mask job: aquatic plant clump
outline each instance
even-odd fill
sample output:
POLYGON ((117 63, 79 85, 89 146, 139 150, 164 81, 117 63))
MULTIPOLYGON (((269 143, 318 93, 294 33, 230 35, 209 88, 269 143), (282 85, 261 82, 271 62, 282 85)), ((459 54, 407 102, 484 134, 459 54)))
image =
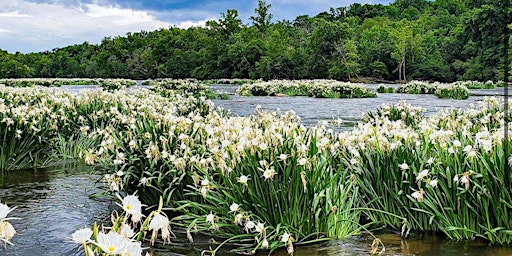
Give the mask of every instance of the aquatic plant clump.
POLYGON ((0 87, 0 135, 3 139, 0 161, 0 170, 13 170, 46 165, 56 160, 52 156, 73 155, 77 153, 89 161, 96 158, 86 150, 95 147, 101 142, 99 134, 121 131, 135 123, 139 116, 155 116, 155 112, 161 115, 167 115, 171 113, 178 116, 184 116, 192 112, 207 114, 212 108, 212 104, 202 99, 191 97, 185 97, 179 94, 164 97, 147 90, 136 90, 131 92, 117 91, 113 93, 101 90, 85 91, 77 95, 61 90, 41 87, 27 88, 0 87), (85 147, 77 151, 76 144, 85 147))
POLYGON ((467 99, 469 96, 469 92, 467 87, 461 84, 455 83, 451 84, 443 84, 437 85, 436 89, 434 94, 439 98, 444 98, 463 99, 467 99))
POLYGON ((133 80, 125 79, 92 79, 72 78, 74 79, 66 78, 27 78, 25 79, 0 79, 0 84, 3 84, 7 86, 18 87, 31 87, 35 86, 52 87, 59 87, 65 85, 97 85, 106 90, 111 91, 123 89, 133 86, 137 83, 133 80))
POLYGON ((163 204, 161 199, 157 210, 151 211, 146 218, 142 212, 142 204, 136 195, 128 195, 123 198, 118 194, 117 196, 122 203, 118 203, 122 210, 121 214, 113 212, 111 218, 111 226, 99 228, 97 224, 94 224, 93 228, 85 228, 75 231, 71 236, 71 242, 76 243, 83 247, 84 253, 89 256, 96 255, 102 256, 105 255, 120 255, 139 256, 143 254, 142 241, 147 234, 151 232, 150 243, 152 246, 159 235, 162 239, 163 243, 169 243, 171 238, 175 236, 171 230, 169 218, 162 212, 163 204))
POLYGON ((466 86, 472 83, 467 82, 458 82, 447 84, 440 83, 436 82, 432 83, 423 81, 411 81, 406 84, 399 87, 394 91, 398 93, 421 94, 435 94, 439 98, 467 99, 469 96, 469 92, 466 86))
MULTIPOLYGON (((293 112, 264 111, 258 107, 250 117, 237 117, 215 108, 213 103, 204 98, 181 94, 172 90, 87 91, 74 95, 58 90, 39 87, 29 88, 0 87, 1 135, 31 141, 42 148, 26 147, 19 150, 27 152, 25 162, 32 164, 31 156, 53 152, 74 155, 84 162, 109 171, 104 180, 111 193, 137 194, 140 204, 132 197, 122 198, 119 205, 127 214, 136 215, 142 204, 163 206, 173 224, 184 228, 190 241, 194 240, 195 232, 205 233, 237 245, 236 252, 250 253, 263 249, 273 250, 281 246, 292 252, 296 245, 357 234, 369 226, 382 224, 398 228, 441 231, 453 239, 470 239, 482 237, 496 243, 505 244, 512 241, 509 203, 512 195, 495 181, 505 180, 501 167, 505 162, 502 145, 504 112, 501 101, 491 97, 465 110, 445 110, 426 118, 423 109, 401 102, 396 106, 387 105, 365 115, 363 121, 351 132, 337 133, 322 123, 307 129, 293 112), (68 150, 75 145, 80 145, 77 151, 68 150)), ((165 218, 153 215, 155 222, 149 221, 148 229, 169 233, 159 228, 168 223, 165 218)), ((96 251, 99 240, 93 237, 86 246, 96 251)), ((18 140, 1 148, 18 147, 18 140)), ((7 169, 18 167, 8 159, 7 169)), ((75 237, 85 237, 89 232, 84 230, 75 237)), ((210 252, 215 253, 219 247, 213 247, 210 252)))
POLYGON ((218 79, 204 80, 200 82, 208 85, 213 84, 221 84, 226 85, 224 84, 233 85, 237 85, 250 84, 261 81, 262 80, 244 79, 237 79, 235 78, 231 79, 218 79))
POLYGON ((158 79, 154 80, 147 80, 143 81, 143 85, 147 85, 151 87, 155 91, 163 95, 168 94, 178 94, 189 95, 197 98, 201 97, 205 97, 208 99, 228 99, 230 96, 224 93, 215 92, 209 87, 209 83, 202 82, 198 80, 194 79, 158 79))
POLYGON ((338 82, 334 80, 270 80, 272 81, 250 83, 252 84, 243 84, 237 91, 238 94, 246 96, 276 96, 281 94, 291 96, 304 96, 320 98, 361 98, 376 97, 375 92, 368 90, 364 84, 338 82))
POLYGON ((0 84, 5 84, 6 86, 19 87, 30 87, 34 86, 55 87, 59 87, 63 85, 96 85, 97 83, 96 79, 83 79, 77 78, 73 79, 61 78, 26 78, 22 79, 0 79, 0 84))
POLYGON ((461 85, 466 87, 469 89, 494 89, 496 85, 495 84, 493 81, 487 81, 483 82, 477 81, 456 81, 458 82, 454 82, 454 84, 461 85))
MULTIPOLYGON (((344 149, 339 152, 354 161, 350 167, 358 176, 361 195, 368 204, 369 208, 392 213, 407 219, 407 226, 411 229, 441 231, 451 239, 474 239, 478 237, 486 239, 494 243, 505 244, 512 242, 512 222, 509 217, 511 213, 510 202, 512 193, 500 185, 506 179, 503 167, 507 160, 503 155, 503 102, 494 98, 486 98, 484 101, 467 109, 442 111, 427 118, 420 117, 415 113, 415 120, 407 117, 416 112, 413 108, 405 111, 402 103, 390 109, 386 106, 370 116, 369 122, 361 123, 354 131, 339 134, 340 142, 344 149), (402 118, 396 118, 396 112, 405 113, 402 118)), ((401 220, 376 211, 367 211, 369 219, 398 228, 404 224, 401 220)))

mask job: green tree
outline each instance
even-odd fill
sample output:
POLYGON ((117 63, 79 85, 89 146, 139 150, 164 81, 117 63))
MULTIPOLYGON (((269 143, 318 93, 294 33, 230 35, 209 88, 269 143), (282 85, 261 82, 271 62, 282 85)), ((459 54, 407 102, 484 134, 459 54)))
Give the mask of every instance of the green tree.
POLYGON ((253 21, 253 25, 261 32, 264 33, 271 23, 272 18, 273 16, 269 11, 271 4, 267 4, 263 1, 259 0, 261 1, 258 1, 258 6, 255 10, 255 16, 251 16, 249 19, 253 21))

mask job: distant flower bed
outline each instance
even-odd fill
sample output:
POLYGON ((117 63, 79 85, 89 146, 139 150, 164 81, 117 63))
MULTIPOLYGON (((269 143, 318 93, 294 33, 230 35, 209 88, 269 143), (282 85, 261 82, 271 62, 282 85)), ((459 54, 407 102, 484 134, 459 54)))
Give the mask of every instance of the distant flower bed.
MULTIPOLYGON (((458 82, 446 84, 442 83, 435 82, 433 83, 421 81, 411 81, 406 84, 399 87, 394 91, 397 93, 422 94, 435 94, 439 98, 467 99, 469 97, 469 93, 468 88, 464 85, 467 83, 458 82)), ((378 90, 385 90, 388 88, 379 88, 378 90)))
POLYGON ((195 97, 204 97, 208 99, 228 99, 230 98, 228 94, 220 92, 214 92, 207 83, 194 79, 156 79, 154 80, 146 80, 142 82, 143 85, 147 85, 157 92, 163 94, 167 93, 189 95, 195 97))
POLYGON ((133 80, 125 79, 100 79, 102 78, 94 79, 68 78, 30 78, 26 79, 0 79, 0 84, 12 87, 30 87, 34 86, 53 87, 59 87, 65 85, 97 85, 101 87, 106 90, 112 91, 122 89, 133 86, 137 83, 133 80))
POLYGON ((19 87, 43 86, 48 87, 58 87, 64 85, 94 85, 98 84, 96 79, 79 79, 57 78, 27 78, 25 79, 0 79, 0 84, 5 84, 6 86, 19 87))
POLYGON ((276 96, 280 95, 297 96, 305 96, 319 98, 367 98, 376 97, 375 92, 368 90, 364 84, 340 82, 333 80, 272 80, 265 82, 257 82, 250 84, 244 84, 237 90, 238 94, 246 96, 276 96))
POLYGON ((497 85, 492 81, 481 82, 479 81, 458 81, 453 83, 456 84, 464 86, 468 88, 469 89, 494 89, 497 85))
POLYGON ((262 80, 244 79, 210 79, 212 80, 207 80, 201 81, 202 83, 209 84, 227 84, 234 85, 251 84, 262 80))

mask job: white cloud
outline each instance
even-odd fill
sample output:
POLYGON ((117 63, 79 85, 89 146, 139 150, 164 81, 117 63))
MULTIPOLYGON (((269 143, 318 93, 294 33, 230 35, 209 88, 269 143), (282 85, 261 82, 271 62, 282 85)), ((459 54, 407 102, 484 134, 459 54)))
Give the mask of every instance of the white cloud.
POLYGON ((13 12, 8 12, 0 13, 0 17, 5 17, 16 18, 27 17, 31 17, 31 15, 23 14, 19 14, 18 11, 11 11, 13 12))
POLYGON ((128 32, 134 32, 144 30, 149 31, 172 26, 172 23, 160 20, 146 11, 140 11, 122 8, 112 5, 89 4, 77 6, 64 5, 58 2, 46 3, 36 3, 23 0, 7 1, 1 0, 0 9, 4 11, 0 14, 0 20, 2 36, 0 43, 0 48, 12 52, 20 51, 24 52, 43 51, 74 44, 79 44, 85 41, 92 43, 99 43, 103 37, 110 36, 124 35, 128 32))
POLYGON ((175 25, 179 28, 186 29, 192 27, 205 27, 206 23, 209 20, 204 20, 200 21, 184 21, 177 24, 175 25))
MULTIPOLYGON (((85 41, 96 44, 101 42, 102 37, 124 35, 128 32, 148 31, 175 26, 181 28, 204 26, 206 20, 219 19, 221 11, 225 13, 227 9, 238 9, 241 18, 246 24, 250 24, 249 16, 254 15, 254 9, 257 5, 257 1, 246 2, 229 0, 213 1, 197 6, 190 6, 186 8, 153 11, 132 9, 115 4, 114 1, 122 4, 121 0, 88 0, 64 0, 0 0, 0 31, 1 35, 0 48, 11 52, 19 51, 24 52, 43 51, 74 44, 79 44, 85 41)), ((285 19, 294 20, 296 16, 305 14, 313 16, 323 11, 329 11, 329 7, 347 6, 354 2, 367 3, 391 2, 391 0, 312 0, 308 1, 298 0, 267 0, 266 2, 272 4, 270 11, 274 17, 274 21, 285 19)))
POLYGON ((115 24, 122 25, 127 25, 147 22, 151 22, 155 21, 155 18, 144 11, 138 11, 129 9, 125 9, 113 6, 102 6, 95 4, 86 4, 87 10, 84 14, 88 17, 95 18, 106 18, 112 20, 115 24))

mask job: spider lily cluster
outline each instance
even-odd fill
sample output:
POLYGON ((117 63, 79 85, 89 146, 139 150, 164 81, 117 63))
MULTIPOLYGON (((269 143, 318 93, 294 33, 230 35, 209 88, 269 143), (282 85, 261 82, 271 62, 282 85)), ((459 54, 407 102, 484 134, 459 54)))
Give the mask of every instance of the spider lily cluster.
POLYGON ((54 78, 33 78, 31 79, 0 79, 0 84, 4 84, 8 86, 17 87, 30 87, 34 86, 55 87, 59 87, 65 85, 97 85, 106 90, 110 91, 124 89, 135 85, 137 83, 133 80, 125 79, 82 79, 78 78, 76 79, 54 78))
POLYGON ((123 211, 119 216, 116 212, 112 213, 112 226, 99 228, 95 223, 92 229, 88 228, 79 229, 72 234, 70 241, 82 245, 86 256, 105 255, 128 255, 133 256, 142 255, 143 251, 141 240, 150 232, 151 233, 150 244, 153 245, 158 235, 160 235, 164 243, 170 241, 172 234, 169 220, 166 214, 162 212, 162 200, 157 210, 150 213, 145 219, 142 210, 142 204, 136 195, 128 195, 123 198, 117 195, 121 203, 117 203, 123 211))
POLYGON ((245 84, 241 85, 237 92, 241 95, 248 96, 275 96, 280 94, 292 96, 304 96, 320 98, 367 98, 376 97, 376 94, 370 90, 368 90, 364 84, 340 82, 333 80, 273 80, 264 82, 263 81, 245 84))
MULTIPOLYGON (((423 81, 411 81, 401 86, 394 91, 398 93, 421 94, 435 94, 439 98, 467 99, 469 96, 468 86, 475 88, 477 87, 477 83, 472 81, 460 82, 448 83, 448 84, 436 82, 432 83, 423 81)), ((482 87, 485 85, 483 83, 482 87)))
MULTIPOLYGON (((292 254, 295 245, 355 235, 372 225, 386 225, 398 228, 439 231, 454 239, 470 239, 482 237, 492 242, 505 244, 512 242, 511 193, 502 189, 496 181, 504 180, 503 165, 503 103, 495 98, 487 98, 478 104, 462 110, 450 109, 425 117, 424 110, 401 102, 394 106, 384 105, 376 111, 365 114, 362 122, 349 132, 337 133, 329 122, 322 122, 313 127, 305 127, 294 112, 265 111, 258 106, 250 117, 238 117, 216 108, 205 98, 177 93, 169 86, 152 91, 142 90, 107 92, 103 90, 72 95, 64 92, 41 88, 20 89, 0 87, 0 133, 12 141, 8 149, 23 158, 4 160, 3 169, 15 169, 31 158, 43 159, 49 152, 56 157, 68 156, 112 171, 103 178, 113 192, 137 193, 145 205, 164 204, 173 224, 186 230, 188 240, 193 241, 196 233, 210 234, 223 239, 222 244, 233 242, 240 246, 235 251, 252 253, 260 249, 274 250, 283 246, 292 254), (35 154, 34 144, 42 147, 35 154)), ((96 237, 88 237, 86 246, 94 253, 105 253, 96 237)), ((121 232, 114 220, 111 229, 101 229, 104 235, 121 232)), ((140 205, 119 203, 126 213, 140 205)), ((170 230, 159 230, 165 242, 170 236, 170 230)), ((153 220, 168 224, 164 218, 147 215, 153 220)), ((217 253, 219 246, 207 251, 212 254, 217 253)))

